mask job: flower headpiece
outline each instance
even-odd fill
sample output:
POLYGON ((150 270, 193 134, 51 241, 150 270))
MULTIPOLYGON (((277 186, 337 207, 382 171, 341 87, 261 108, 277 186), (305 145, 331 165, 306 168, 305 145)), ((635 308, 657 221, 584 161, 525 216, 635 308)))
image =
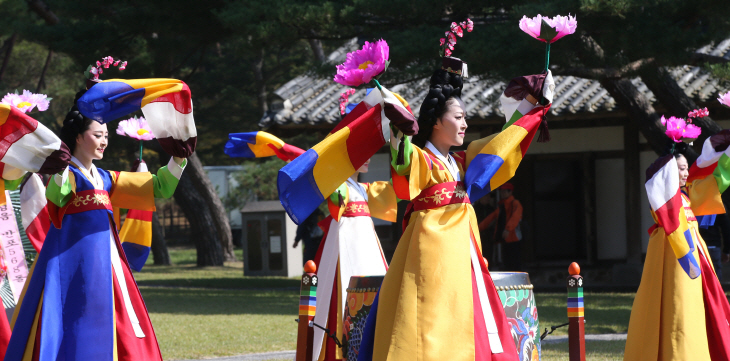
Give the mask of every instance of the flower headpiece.
POLYGON ((554 18, 544 17, 539 14, 533 18, 529 18, 525 16, 520 20, 519 25, 520 29, 534 38, 546 43, 546 51, 545 70, 548 70, 549 62, 550 44, 551 44, 563 37, 574 33, 577 27, 577 21, 575 17, 570 15, 566 16, 556 15, 554 18))
POLYGON ((120 71, 125 69, 127 65, 127 61, 123 61, 120 59, 115 60, 112 56, 107 56, 100 61, 96 61, 95 65, 93 64, 88 66, 85 72, 85 76, 90 80, 97 82, 100 81, 99 76, 105 71, 102 69, 107 69, 111 66, 117 66, 120 71))
POLYGON ((334 81, 343 85, 356 87, 373 81, 378 85, 376 78, 386 70, 389 64, 389 48, 387 42, 382 39, 371 43, 366 41, 361 50, 354 51, 347 54, 346 61, 342 64, 336 66, 337 70, 334 81))
POLYGON ((18 94, 17 89, 15 93, 9 93, 2 98, 1 103, 13 106, 25 113, 30 113, 36 106, 39 111, 46 111, 52 98, 47 97, 45 94, 36 94, 24 89, 22 94, 18 94))
POLYGON ((451 26, 449 31, 445 32, 445 38, 440 38, 440 47, 441 45, 440 56, 445 57, 451 56, 451 55, 457 42, 457 37, 463 37, 463 31, 471 32, 473 29, 473 23, 468 17, 466 20, 458 24, 452 21, 451 26))
POLYGON ((721 97, 717 98, 720 103, 728 107, 730 107, 730 91, 729 91, 724 94, 719 94, 719 96, 721 97))

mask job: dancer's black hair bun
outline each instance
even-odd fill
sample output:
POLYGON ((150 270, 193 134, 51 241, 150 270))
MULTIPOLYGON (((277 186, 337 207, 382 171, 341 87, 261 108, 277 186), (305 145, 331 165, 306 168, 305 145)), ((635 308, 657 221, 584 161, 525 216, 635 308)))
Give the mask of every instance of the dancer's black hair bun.
POLYGON ((419 132, 413 139, 413 144, 423 148, 426 141, 431 137, 432 129, 436 122, 447 110, 447 103, 450 98, 460 98, 463 85, 462 75, 467 64, 456 58, 444 57, 442 67, 434 72, 430 80, 430 89, 421 105, 418 118, 419 132))

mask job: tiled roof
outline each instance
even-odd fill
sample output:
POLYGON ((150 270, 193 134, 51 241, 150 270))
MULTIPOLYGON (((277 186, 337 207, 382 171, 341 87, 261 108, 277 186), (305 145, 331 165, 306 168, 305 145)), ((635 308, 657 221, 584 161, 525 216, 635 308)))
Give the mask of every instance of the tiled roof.
MULTIPOLYGON (((318 78, 308 75, 303 75, 292 79, 274 92, 280 98, 262 118, 259 125, 266 128, 276 125, 335 124, 341 119, 339 108, 339 95, 349 88, 333 81, 329 78, 318 78)), ((616 107, 615 101, 597 81, 569 76, 555 76, 556 93, 551 111, 552 115, 567 115, 585 112, 595 113, 613 111, 616 107)), ((505 82, 474 76, 466 79, 462 93, 462 97, 467 107, 467 119, 501 117, 498 99, 505 87, 505 82)), ((701 102, 706 101, 724 89, 718 89, 718 80, 698 66, 683 66, 671 69, 671 73, 688 95, 701 102)), ((428 89, 428 77, 420 80, 387 87, 392 91, 400 94, 408 101, 416 116, 428 89)), ((730 59, 730 38, 715 45, 707 45, 696 52, 730 59)), ((347 53, 360 47, 354 38, 328 56, 328 62, 342 63, 347 53)), ((653 102, 657 101, 653 94, 638 77, 631 81, 653 102)), ((365 89, 359 89, 349 98, 349 102, 359 102, 365 95, 365 89)))

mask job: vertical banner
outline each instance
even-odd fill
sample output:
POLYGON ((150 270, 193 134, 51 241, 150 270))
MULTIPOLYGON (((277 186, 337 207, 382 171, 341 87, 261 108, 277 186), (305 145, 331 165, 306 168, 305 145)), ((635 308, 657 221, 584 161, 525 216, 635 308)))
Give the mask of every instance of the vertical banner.
POLYGON ((21 240, 20 235, 12 205, 12 201, 9 193, 5 190, 6 204, 0 206, 0 241, 2 245, 4 262, 7 268, 7 276, 16 304, 20 295, 29 272, 25 259, 25 254, 21 240))

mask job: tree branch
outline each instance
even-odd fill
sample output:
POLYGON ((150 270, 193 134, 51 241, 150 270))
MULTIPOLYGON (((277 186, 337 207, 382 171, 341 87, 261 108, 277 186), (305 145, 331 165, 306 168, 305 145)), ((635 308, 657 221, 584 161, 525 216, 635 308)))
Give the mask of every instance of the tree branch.
POLYGON ((46 3, 41 0, 27 0, 28 5, 30 9, 40 16, 48 25, 55 25, 60 22, 59 18, 51 11, 50 11, 49 7, 46 3))
POLYGON ((642 68, 650 64, 654 63, 655 59, 653 58, 648 58, 644 59, 640 59, 632 62, 620 68, 576 68, 558 69, 552 72, 555 75, 566 75, 579 77, 583 78, 600 80, 603 79, 620 79, 637 72, 642 68))

